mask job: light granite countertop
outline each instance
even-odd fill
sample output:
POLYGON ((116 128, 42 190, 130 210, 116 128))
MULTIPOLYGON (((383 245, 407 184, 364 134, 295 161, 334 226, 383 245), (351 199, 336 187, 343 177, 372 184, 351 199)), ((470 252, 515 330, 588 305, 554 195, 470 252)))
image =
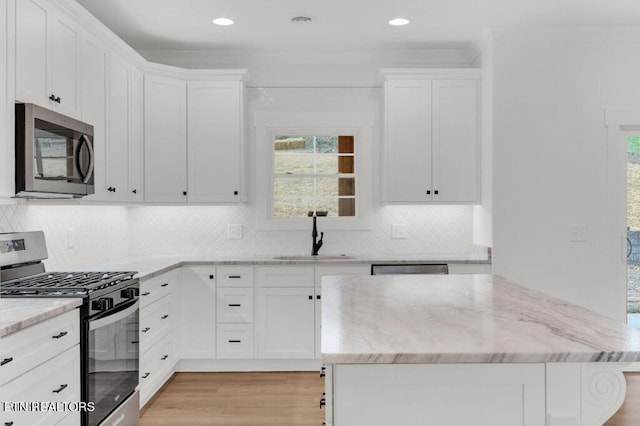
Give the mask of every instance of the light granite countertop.
POLYGON ((89 271, 112 271, 117 270, 138 272, 138 277, 145 280, 185 265, 307 265, 330 264, 339 265, 362 264, 422 264, 445 263, 470 264, 489 264, 490 260, 479 255, 349 255, 344 257, 339 254, 333 255, 326 254, 317 257, 292 255, 274 256, 265 255, 241 256, 199 256, 177 255, 156 255, 123 257, 76 268, 76 270, 89 271))
POLYGON ((76 308, 82 304, 82 298, 0 298, 0 337, 3 337, 76 308))
POLYGON ((551 297, 495 275, 388 275, 384 276, 324 277, 322 284, 322 360, 328 364, 415 363, 521 363, 562 362, 640 362, 640 330, 559 299, 551 297))

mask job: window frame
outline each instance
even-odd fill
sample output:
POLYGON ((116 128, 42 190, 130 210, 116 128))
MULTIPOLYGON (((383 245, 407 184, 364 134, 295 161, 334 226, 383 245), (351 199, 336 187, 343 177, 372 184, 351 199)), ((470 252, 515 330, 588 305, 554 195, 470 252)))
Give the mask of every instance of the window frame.
POLYGON ((309 217, 279 218, 273 217, 273 200, 274 192, 273 183, 275 174, 274 165, 275 153, 272 145, 277 135, 307 135, 316 136, 331 135, 354 136, 354 161, 356 216, 318 217, 318 226, 325 230, 371 230, 371 161, 371 153, 373 144, 374 126, 373 114, 365 113, 316 113, 310 112, 266 113, 256 114, 255 121, 256 159, 256 229, 261 230, 309 230, 312 225, 309 217))

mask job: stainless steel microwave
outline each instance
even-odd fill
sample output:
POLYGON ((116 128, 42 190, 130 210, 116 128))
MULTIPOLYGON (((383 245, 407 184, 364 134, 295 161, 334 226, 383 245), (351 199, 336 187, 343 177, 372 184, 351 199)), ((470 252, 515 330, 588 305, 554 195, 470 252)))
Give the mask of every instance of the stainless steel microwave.
POLYGON ((94 169, 95 159, 93 145, 93 126, 33 104, 15 104, 15 121, 16 185, 16 197, 27 198, 76 198, 94 193, 94 169))

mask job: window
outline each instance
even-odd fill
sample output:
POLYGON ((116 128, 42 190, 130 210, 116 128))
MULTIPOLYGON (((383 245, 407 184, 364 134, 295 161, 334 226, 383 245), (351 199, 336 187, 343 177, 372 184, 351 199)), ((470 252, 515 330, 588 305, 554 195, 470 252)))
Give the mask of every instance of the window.
POLYGON ((372 193, 372 148, 374 144, 375 114, 366 112, 256 111, 254 118, 255 152, 255 183, 256 229, 261 230, 311 230, 310 212, 321 217, 317 224, 324 230, 365 230, 371 228, 372 193))
POLYGON ((273 204, 272 218, 297 218, 315 215, 333 217, 356 216, 356 181, 354 135, 276 135, 273 142, 272 195, 273 204))

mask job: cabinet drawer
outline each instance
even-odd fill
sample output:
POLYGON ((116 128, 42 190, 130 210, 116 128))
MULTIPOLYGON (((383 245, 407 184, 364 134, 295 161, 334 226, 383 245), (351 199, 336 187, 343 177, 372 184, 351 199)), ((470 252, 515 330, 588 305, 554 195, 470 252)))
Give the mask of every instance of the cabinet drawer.
MULTIPOLYGON (((80 401, 80 364, 79 345, 75 345, 62 353, 4 385, 2 389, 4 401, 15 402, 34 402, 41 401, 54 403, 75 402, 80 401)), ((71 420, 80 414, 67 411, 10 411, 5 408, 0 414, 3 424, 28 425, 39 425, 46 426, 56 424, 71 413, 71 420)), ((71 424, 74 422, 70 421, 63 424, 71 424)))
POLYGON ((217 358, 222 359, 250 359, 254 358, 254 331, 253 324, 219 324, 217 327, 217 358))
POLYGON ((147 350, 162 336, 166 334, 170 331, 171 320, 170 311, 171 306, 169 296, 159 300, 152 305, 145 308, 140 311, 140 339, 141 345, 140 350, 142 354, 147 350))
POLYGON ((253 288, 217 288, 216 294, 217 312, 217 321, 221 323, 242 323, 253 322, 253 288))
POLYGON ((169 376, 176 361, 171 350, 171 341, 172 335, 170 334, 161 339, 140 357, 139 379, 140 389, 140 397, 141 401, 146 402, 156 391, 164 381, 169 376))
POLYGON ((255 269, 256 279, 256 285, 259 287, 314 287, 314 267, 302 266, 288 266, 286 267, 258 267, 255 269))
POLYGON ((225 266, 217 268, 217 285, 221 287, 253 287, 253 267, 239 267, 225 266))
POLYGON ((3 338, 0 347, 0 360, 2 364, 0 368, 0 385, 3 384, 58 354, 79 343, 79 312, 77 308, 32 326, 3 338))
POLYGON ((168 273, 146 280, 140 282, 140 306, 143 308, 150 305, 154 302, 165 296, 171 292, 173 284, 172 280, 173 274, 168 273))

